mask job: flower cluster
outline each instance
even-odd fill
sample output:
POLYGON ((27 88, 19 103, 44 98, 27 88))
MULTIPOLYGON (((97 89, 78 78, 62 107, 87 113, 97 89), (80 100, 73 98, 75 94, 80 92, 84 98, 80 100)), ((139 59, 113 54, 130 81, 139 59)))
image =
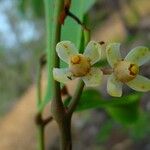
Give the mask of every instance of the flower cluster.
MULTIPOLYGON (((140 46, 133 49, 132 49, 124 59, 121 57, 120 50, 120 44, 118 43, 110 43, 106 48, 106 54, 108 63, 109 63, 113 70, 111 75, 109 75, 107 85, 107 92, 112 96, 120 97, 122 94, 122 88, 123 84, 126 84, 131 88, 137 91, 150 91, 150 79, 147 78, 140 75, 139 74, 139 67, 150 60, 150 52, 148 48, 140 46)), ((101 59, 101 46, 98 42, 90 41, 87 45, 83 54, 79 54, 77 49, 73 43, 69 41, 62 41, 58 43, 56 47, 56 51, 59 57, 70 66, 67 68, 55 68, 53 69, 53 73, 54 79, 60 82, 65 83, 76 78, 81 78, 84 82, 86 86, 97 86, 102 82, 103 72, 98 68, 92 66, 101 59)))

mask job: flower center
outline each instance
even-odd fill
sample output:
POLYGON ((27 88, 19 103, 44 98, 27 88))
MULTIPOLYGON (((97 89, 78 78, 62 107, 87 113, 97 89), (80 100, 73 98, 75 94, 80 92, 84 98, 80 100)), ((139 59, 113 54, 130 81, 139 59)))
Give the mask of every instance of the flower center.
POLYGON ((79 55, 73 55, 70 59, 69 67, 71 72, 72 72, 75 77, 80 77, 84 76, 89 72, 91 67, 90 62, 90 60, 88 58, 81 54, 77 54, 79 55))
POLYGON ((129 69, 130 73, 130 74, 134 75, 138 74, 139 70, 139 67, 135 64, 131 64, 129 69))
POLYGON ((122 60, 124 61, 120 61, 115 65, 114 69, 114 73, 118 80, 125 83, 130 81, 134 79, 138 73, 139 71, 139 67, 135 64, 131 64, 130 62, 126 61, 122 60))
POLYGON ((78 64, 80 61, 80 57, 77 55, 75 55, 71 57, 71 62, 74 64, 78 64))

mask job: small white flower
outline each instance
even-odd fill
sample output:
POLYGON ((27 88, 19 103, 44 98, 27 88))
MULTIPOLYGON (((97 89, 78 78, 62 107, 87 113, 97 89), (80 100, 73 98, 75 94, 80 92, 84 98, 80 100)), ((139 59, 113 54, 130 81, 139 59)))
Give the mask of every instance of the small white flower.
POLYGON ((134 89, 134 90, 143 92, 150 91, 150 79, 147 78, 140 75, 138 75, 139 71, 139 67, 145 63, 150 60, 150 52, 148 48, 141 46, 135 48, 130 51, 127 56, 123 59, 122 60, 119 48, 120 50, 120 44, 118 43, 112 43, 107 46, 106 51, 107 59, 110 65, 113 69, 113 73, 109 76, 107 86, 107 92, 112 96, 120 97, 122 94, 122 87, 123 83, 127 84, 130 88, 134 89))
POLYGON ((99 43, 92 41, 89 42, 83 54, 79 54, 77 49, 73 43, 69 41, 60 41, 56 46, 56 51, 58 55, 62 60, 68 64, 69 64, 69 67, 67 68, 54 68, 53 71, 53 75, 54 79, 60 82, 65 83, 69 81, 70 80, 77 78, 81 78, 84 82, 86 86, 97 86, 101 83, 102 77, 102 71, 99 69, 91 66, 100 60, 101 54, 101 48, 99 43))

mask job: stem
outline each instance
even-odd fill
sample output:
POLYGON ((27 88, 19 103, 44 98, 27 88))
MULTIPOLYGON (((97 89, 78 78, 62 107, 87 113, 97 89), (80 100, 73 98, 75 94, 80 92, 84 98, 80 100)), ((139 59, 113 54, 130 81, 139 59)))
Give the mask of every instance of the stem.
POLYGON ((40 125, 38 125, 38 150, 44 150, 45 149, 44 138, 44 127, 40 125))
POLYGON ((72 144, 71 129, 71 117, 67 117, 67 115, 62 122, 62 124, 59 124, 60 136, 61 139, 60 144, 60 150, 72 150, 72 144))
MULTIPOLYGON (((42 96, 41 95, 41 81, 42 73, 42 69, 46 62, 45 59, 45 55, 42 55, 42 56, 39 61, 38 67, 37 80, 37 108, 39 108, 41 103, 42 96)), ((37 126, 37 130, 38 144, 37 146, 38 150, 43 150, 45 149, 44 140, 44 126, 40 123, 37 124, 37 122, 36 122, 37 126)), ((41 120, 40 121, 42 120, 42 112, 38 112, 37 115, 36 121, 37 121, 41 120)))
MULTIPOLYGON (((52 89, 51 89, 53 94, 52 97, 51 109, 53 117, 56 121, 59 127, 61 139, 60 140, 60 146, 61 150, 71 150, 72 147, 71 142, 71 119, 68 117, 66 115, 65 109, 62 102, 61 97, 60 84, 52 78, 51 81, 50 83, 52 84, 52 89)), ((49 32, 47 40, 48 47, 47 51, 48 59, 48 63, 51 63, 52 65, 51 70, 49 67, 49 75, 52 77, 52 69, 55 67, 59 67, 59 59, 56 53, 55 48, 56 44, 60 41, 61 33, 61 25, 59 21, 61 12, 63 11, 63 7, 64 1, 62 0, 55 0, 54 16, 53 21, 53 26, 54 28, 52 33, 49 31, 51 27, 50 25, 51 21, 49 17, 49 4, 50 0, 45 0, 46 14, 47 25, 47 29, 49 32), (49 39, 51 39, 51 44, 49 44, 49 39), (52 37, 49 37, 50 36, 52 37)))
POLYGON ((83 29, 89 31, 89 30, 85 25, 78 17, 68 10, 66 12, 68 16, 69 16, 73 19, 80 25, 81 25, 83 29))
MULTIPOLYGON (((40 122, 37 122, 37 140, 38 138, 37 145, 38 143, 37 148, 39 150, 45 150, 45 146, 44 141, 45 141, 44 136, 44 124, 43 126, 41 115, 42 117, 41 111, 39 115, 40 118, 38 118, 40 122)), ((38 121, 37 119, 36 121, 38 121)))
POLYGON ((81 94, 84 87, 84 83, 81 79, 78 84, 78 86, 72 99, 68 107, 68 114, 71 115, 72 115, 72 114, 74 111, 79 101, 80 97, 81 94))
POLYGON ((53 120, 53 118, 54 117, 50 116, 44 120, 42 121, 44 122, 42 122, 44 126, 45 126, 53 120))

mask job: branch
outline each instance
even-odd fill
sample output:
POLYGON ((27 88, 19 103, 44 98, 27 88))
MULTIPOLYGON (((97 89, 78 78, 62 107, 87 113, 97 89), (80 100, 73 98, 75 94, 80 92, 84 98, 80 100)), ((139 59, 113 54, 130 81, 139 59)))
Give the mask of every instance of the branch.
POLYGON ((87 32, 91 31, 86 27, 87 26, 83 23, 82 22, 78 17, 68 10, 66 10, 67 15, 71 17, 73 19, 80 25, 81 25, 83 29, 89 31, 87 32))
POLYGON ((53 118, 54 117, 50 116, 49 117, 43 120, 43 122, 44 126, 45 126, 53 120, 53 118))
POLYGON ((42 118, 42 114, 40 113, 38 113, 35 118, 35 123, 39 126, 43 127, 43 128, 54 119, 53 118, 52 116, 47 117, 49 118, 44 119, 42 118))

